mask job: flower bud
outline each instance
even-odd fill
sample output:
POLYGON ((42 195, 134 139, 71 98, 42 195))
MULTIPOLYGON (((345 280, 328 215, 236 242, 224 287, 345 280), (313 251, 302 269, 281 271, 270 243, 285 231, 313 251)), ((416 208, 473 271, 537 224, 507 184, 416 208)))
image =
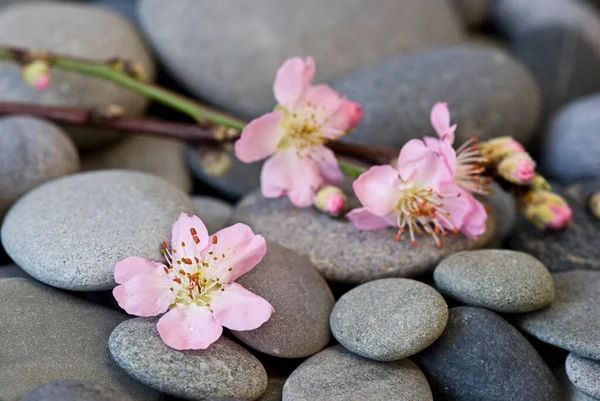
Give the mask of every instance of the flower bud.
POLYGON ((34 60, 23 67, 21 72, 23 81, 29 86, 34 88, 39 91, 43 91, 49 86, 50 82, 50 68, 46 61, 40 60, 34 60))
POLYGON ((318 191, 314 199, 314 206, 319 210, 327 213, 333 216, 339 216, 345 209, 347 198, 343 191, 337 187, 328 185, 318 191))
POLYGON ((507 156, 516 153, 524 153, 525 149, 520 143, 509 136, 502 137, 498 137, 478 144, 481 155, 491 160, 490 162, 496 163, 507 156))
POLYGON ((506 157, 498 164, 497 169, 499 175, 508 182, 519 185, 529 184, 534 177, 535 171, 535 163, 527 152, 523 153, 514 153, 506 157))
POLYGON ((558 195, 549 191, 535 190, 527 193, 521 200, 521 208, 526 218, 534 224, 538 228, 544 230, 557 230, 565 228, 572 219, 572 211, 564 199, 558 195))
POLYGON ((600 192, 596 192, 592 194, 591 194, 589 198, 588 199, 588 206, 591 213, 596 219, 600 219, 600 192))
POLYGON ((221 151, 210 151, 200 150, 200 163, 205 173, 210 176, 215 177, 223 177, 228 174, 231 170, 233 163, 231 158, 228 153, 221 151))
POLYGON ((541 175, 536 173, 530 183, 532 189, 535 190, 541 190, 548 191, 552 188, 551 187, 547 180, 542 176, 541 175))

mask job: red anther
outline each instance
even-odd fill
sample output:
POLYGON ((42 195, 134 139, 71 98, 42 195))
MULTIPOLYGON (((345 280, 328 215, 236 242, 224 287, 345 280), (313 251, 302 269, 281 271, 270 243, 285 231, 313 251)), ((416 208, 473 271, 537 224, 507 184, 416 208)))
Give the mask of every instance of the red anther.
POLYGON ((479 140, 479 138, 477 137, 471 137, 471 140, 474 142, 478 142, 479 140))
POLYGON ((187 295, 193 300, 194 299, 192 294, 191 293, 187 295))
POLYGON ((194 289, 195 288, 195 284, 191 283, 188 285, 188 290, 190 290, 190 291, 194 289))
POLYGON ((190 265, 194 264, 193 263, 191 259, 188 258, 184 260, 184 263, 190 265))
POLYGON ((178 272, 183 275, 185 275, 185 271, 182 269, 181 268, 178 272))
POLYGON ((165 266, 163 266, 163 270, 166 271, 164 272, 168 274, 169 272, 168 268, 165 266))
POLYGON ((441 249, 442 247, 441 241, 436 241, 435 244, 438 249, 441 249))
POLYGON ((452 231, 455 233, 458 233, 459 231, 459 229, 455 227, 455 229, 454 227, 452 231))
POLYGON ((417 241, 413 240, 412 242, 411 240, 411 245, 416 248, 417 246, 417 241))
POLYGON ((192 237, 195 243, 195 244, 199 244, 200 242, 200 240, 198 236, 195 235, 192 237))
POLYGON ((196 229, 192 227, 191 229, 190 227, 190 232, 193 236, 196 235, 197 235, 197 233, 196 229))
POLYGON ((489 206, 485 205, 484 208, 484 210, 487 212, 485 213, 489 213, 491 212, 491 208, 489 206))
POLYGON ((200 263, 200 261, 198 257, 194 257, 195 262, 198 264, 200 263))
POLYGON ((437 226, 435 226, 434 230, 435 234, 439 234, 440 232, 440 228, 437 226))
POLYGON ((477 150, 478 146, 477 145, 473 145, 469 147, 470 152, 471 151, 473 151, 477 150))
POLYGON ((163 247, 164 248, 166 249, 167 247, 167 242, 165 241, 164 240, 161 244, 163 247))
POLYGON ((218 239, 216 235, 212 237, 212 244, 215 245, 218 243, 218 239))
POLYGON ((399 233, 397 233, 395 237, 395 241, 400 241, 401 239, 401 234, 399 233))
POLYGON ((178 278, 174 278, 173 281, 179 284, 181 284, 181 279, 177 277, 178 278))
POLYGON ((438 194, 438 196, 440 199, 444 199, 444 196, 442 194, 438 194))

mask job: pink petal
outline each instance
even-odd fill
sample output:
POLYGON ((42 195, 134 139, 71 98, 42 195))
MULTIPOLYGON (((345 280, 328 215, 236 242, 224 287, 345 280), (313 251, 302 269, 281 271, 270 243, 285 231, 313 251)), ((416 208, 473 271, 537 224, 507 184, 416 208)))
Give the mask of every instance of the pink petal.
POLYGON ((448 108, 447 103, 440 103, 435 104, 431 110, 430 119, 431 123, 435 130, 438 135, 442 138, 448 134, 452 136, 447 138, 451 145, 454 140, 454 130, 456 129, 456 125, 452 130, 450 124, 450 113, 448 108))
POLYGON ((203 249, 209 245, 208 238, 208 233, 204 224, 200 218, 196 216, 191 216, 181 212, 180 218, 174 224, 172 228, 171 241, 172 254, 174 260, 178 260, 182 258, 194 259, 194 257, 199 255, 203 249))
POLYGON ((331 139, 336 139, 355 127, 362 118, 363 115, 362 108, 358 103, 347 101, 345 97, 341 95, 330 87, 326 85, 319 85, 308 88, 299 106, 305 108, 307 114, 314 114, 322 120, 325 130, 327 131, 325 136, 331 139), (332 135, 333 131, 338 134, 332 135))
MULTIPOLYGON (((415 164, 413 173, 410 179, 422 187, 435 189, 442 185, 452 182, 454 178, 453 172, 448 164, 446 159, 436 152, 431 151, 425 154, 421 161, 415 164)), ((450 153, 455 151, 453 149, 449 148, 450 153)), ((445 142, 441 142, 441 146, 443 146, 445 142)))
POLYGON ((324 146, 314 147, 313 154, 318 164, 321 173, 325 181, 325 183, 337 186, 343 181, 343 174, 339 167, 338 161, 333 151, 324 146))
POLYGON ((297 57, 286 60, 278 70, 273 87, 274 95, 278 103, 284 107, 289 111, 294 111, 298 102, 303 94, 310 86, 315 74, 315 63, 312 57, 308 57, 306 60, 297 57))
POLYGON ((441 157, 445 164, 448 169, 449 174, 453 177, 456 173, 457 157, 456 152, 448 141, 442 140, 436 138, 428 137, 424 137, 424 141, 427 147, 437 153, 441 157))
POLYGON ((230 283, 249 271, 261 261, 265 254, 267 249, 265 239, 259 235, 255 235, 250 227, 244 224, 239 223, 223 229, 219 231, 210 238, 211 245, 202 252, 202 259, 210 263, 210 267, 205 269, 205 273, 208 278, 214 278, 219 277, 221 283, 230 283))
POLYGON ((369 212, 382 217, 391 213, 395 208, 399 198, 399 189, 400 181, 397 170, 387 164, 386 166, 376 166, 372 167, 366 172, 360 175, 358 179, 354 181, 353 186, 356 195, 362 204, 369 212))
POLYGON ((263 159, 269 156, 275 152, 285 132, 281 125, 284 115, 283 111, 274 111, 251 121, 242 131, 240 138, 235 142, 235 154, 238 159, 245 163, 252 163, 263 159))
POLYGON ((170 347, 178 350, 201 349, 205 349, 211 344, 219 339, 222 333, 222 326, 215 320, 209 307, 201 307, 193 303, 189 305, 179 305, 160 318, 157 324, 158 331, 163 341, 170 347))
POLYGON ((485 232, 487 217, 487 213, 483 205, 467 192, 463 190, 463 195, 469 199, 471 209, 465 217, 461 230, 465 235, 473 239, 477 239, 477 237, 485 232))
POLYGON ((431 151, 424 141, 416 139, 412 139, 405 144, 401 149, 397 162, 397 169, 401 177, 405 180, 409 180, 416 169, 422 161, 431 151))
POLYGON ((455 184, 452 183, 441 186, 438 192, 444 196, 440 201, 442 213, 440 220, 443 227, 449 230, 460 230, 463 226, 466 216, 473 210, 472 197, 470 194, 463 190, 455 184))
POLYGON ((259 327, 269 319, 274 310, 271 304, 263 298, 247 290, 239 284, 234 283, 224 287, 225 290, 213 298, 211 305, 214 315, 214 319, 223 326, 233 330, 242 331, 253 330, 259 327))
POLYGON ((117 301, 120 307, 130 314, 144 317, 157 315, 165 312, 168 308, 175 300, 175 293, 170 289, 172 286, 172 276, 165 271, 165 266, 161 264, 148 261, 144 259, 136 257, 130 257, 116 264, 115 269, 115 279, 121 284, 113 289, 113 295, 117 301))
POLYGON ((354 225, 357 229, 365 231, 376 230, 396 225, 389 221, 385 218, 375 215, 371 213, 364 208, 357 208, 349 212, 346 216, 354 225))
POLYGON ((288 196, 291 202, 299 208, 312 206, 316 192, 324 183, 324 178, 319 168, 319 164, 309 157, 299 158, 301 159, 296 158, 297 164, 291 171, 291 176, 292 186, 288 193, 288 196))

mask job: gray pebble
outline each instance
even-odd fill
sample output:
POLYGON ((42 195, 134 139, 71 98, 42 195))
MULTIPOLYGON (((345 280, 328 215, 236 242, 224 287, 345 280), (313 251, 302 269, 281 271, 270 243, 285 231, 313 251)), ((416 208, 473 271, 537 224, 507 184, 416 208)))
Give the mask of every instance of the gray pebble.
POLYGON ((315 354, 327 345, 331 337, 329 326, 329 316, 334 304, 334 298, 326 282, 308 259, 275 243, 268 243, 267 253, 261 263, 236 281, 245 288, 269 301, 275 310, 270 319, 257 329, 248 331, 233 331, 233 335, 252 348, 267 354, 282 358, 296 358, 305 357, 315 354))
POLYGON ((213 397, 227 397, 256 400, 263 394, 267 385, 267 374, 259 361, 241 346, 223 336, 205 350, 177 351, 164 344, 157 331, 155 318, 133 318, 116 327, 109 339, 109 350, 117 364, 135 378, 145 384, 167 394, 187 399, 201 399, 213 397))
POLYGON ((507 250, 480 250, 474 251, 461 252, 451 255, 442 261, 435 269, 434 276, 436 287, 442 294, 450 296, 468 305, 483 307, 499 312, 517 313, 522 312, 530 312, 544 307, 552 303, 555 295, 554 284, 551 274, 543 264, 535 258, 525 253, 507 250))
POLYGON ((36 118, 20 116, 0 118, 0 219, 18 198, 30 190, 50 180, 77 172, 80 166, 79 155, 72 141, 62 130, 50 123, 36 118))
POLYGON ((559 385, 561 392, 564 401, 598 401, 598 399, 589 396, 578 389, 573 384, 569 379, 565 371, 565 366, 563 365, 553 371, 559 385))
POLYGON ((282 377, 269 377, 267 387, 264 394, 257 401, 282 401, 282 395, 283 387, 285 383, 286 379, 282 377))
POLYGON ((324 350, 305 361, 295 370, 287 380, 283 389, 283 401, 339 401, 358 400, 381 401, 433 401, 431 391, 425 377, 419 368, 408 359, 391 362, 379 362, 366 359, 356 355, 338 345, 324 350))
POLYGON ((132 401, 133 399, 118 392, 111 388, 91 382, 76 380, 62 380, 45 384, 28 393, 19 400, 22 401, 132 401))
POLYGON ((3 278, 15 278, 20 277, 25 278, 29 278, 31 277, 20 268, 16 265, 12 264, 14 265, 8 265, 0 266, 0 279, 3 278))
POLYGON ((338 300, 331 314, 330 322, 333 335, 345 348, 363 357, 380 361, 390 361, 399 360, 418 353, 433 343, 443 333, 448 317, 448 307, 442 296, 430 286, 414 280, 397 278, 391 278, 365 283, 349 291, 338 300))
POLYGON ((509 237, 516 223, 519 212, 515 197, 504 190, 497 184, 494 183, 489 187, 494 191, 491 195, 483 197, 492 207, 496 214, 497 227, 496 236, 501 241, 509 237))
POLYGON ((226 227, 229 220, 233 212, 233 207, 226 202, 219 199, 208 196, 195 196, 192 198, 196 211, 196 215, 200 217, 206 226, 210 235, 226 227))
POLYGON ((580 390, 593 398, 600 398, 600 362, 584 358, 572 353, 567 357, 566 364, 566 372, 571 382, 580 390))
POLYGON ((119 170, 83 173, 55 180, 31 191, 17 202, 6 216, 1 231, 2 243, 6 251, 17 264, 36 279, 55 287, 79 291, 91 291, 112 289, 115 285, 113 274, 115 263, 129 256, 138 256, 157 261, 164 260, 160 250, 160 243, 169 238, 171 226, 182 212, 194 214, 193 203, 183 192, 160 178, 144 173, 119 170))
POLYGON ((2 366, 0 370, 0 400, 17 400, 33 389, 48 382, 69 378, 77 380, 90 381, 109 387, 121 397, 117 400, 122 400, 129 396, 138 401, 158 401, 159 394, 144 386, 119 369, 111 360, 107 345, 110 333, 117 325, 127 319, 125 315, 84 301, 25 278, 0 278, 0 319, 2 326, 0 333, 0 359, 2 366))
POLYGON ((483 24, 486 19, 490 6, 492 0, 453 0, 458 10, 469 27, 473 28, 477 28, 483 24))

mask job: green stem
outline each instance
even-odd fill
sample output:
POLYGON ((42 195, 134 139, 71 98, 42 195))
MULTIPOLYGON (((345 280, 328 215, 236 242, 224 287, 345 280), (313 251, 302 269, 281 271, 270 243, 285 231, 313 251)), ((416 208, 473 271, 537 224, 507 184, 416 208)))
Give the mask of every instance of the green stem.
POLYGON ((355 179, 359 177, 360 175, 366 171, 366 169, 358 166, 354 164, 349 163, 339 159, 338 163, 341 170, 344 174, 350 177, 355 179))

